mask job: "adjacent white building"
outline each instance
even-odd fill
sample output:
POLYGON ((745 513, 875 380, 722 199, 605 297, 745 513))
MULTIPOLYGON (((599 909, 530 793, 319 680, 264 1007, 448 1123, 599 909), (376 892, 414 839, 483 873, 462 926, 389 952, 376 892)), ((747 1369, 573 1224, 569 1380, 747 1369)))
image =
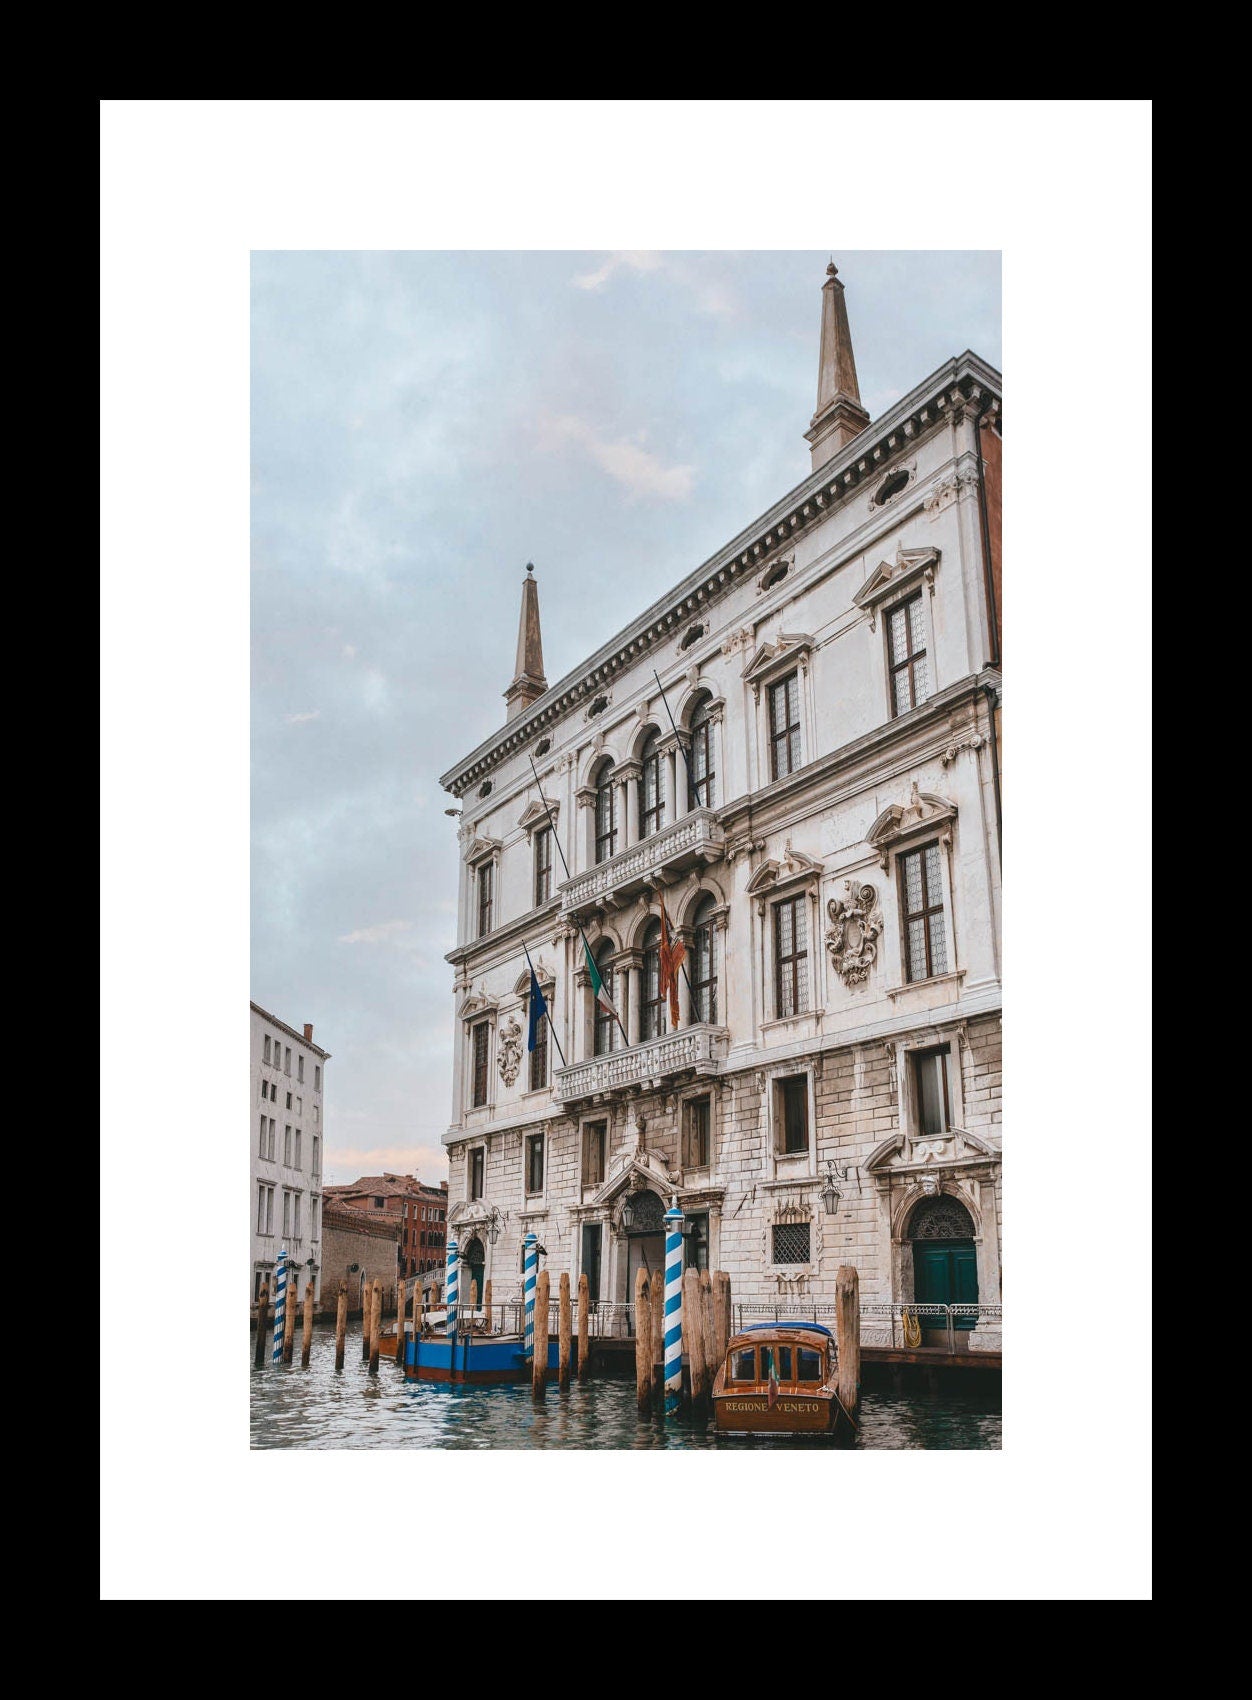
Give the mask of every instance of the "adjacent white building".
POLYGON ((298 1270, 290 1286, 301 1299, 312 1279, 315 1299, 320 1298, 322 1183, 324 1140, 324 1071, 331 1054, 313 1042, 313 1026, 305 1023, 302 1031, 285 1023, 256 1004, 250 1002, 250 1117, 251 1231, 250 1302, 255 1305, 263 1279, 271 1283, 279 1249, 284 1245, 298 1270))
POLYGON ((837 1266, 857 1264, 871 1341, 888 1339, 902 1302, 978 1303, 971 1339, 998 1344, 1000 1285, 1000 647, 999 630, 1000 374, 970 351, 948 361, 872 424, 861 406, 842 286, 832 265, 823 288, 818 406, 808 431, 812 471, 797 487, 551 688, 544 677, 536 581, 528 573, 506 724, 441 778, 462 806, 452 1122, 447 1134, 452 1230, 502 1299, 519 1286, 522 1236, 537 1232, 552 1272, 587 1273, 594 1298, 628 1301, 636 1269, 661 1260, 661 1214, 675 1200, 684 1213, 688 1262, 729 1271, 736 1300, 832 1301, 837 1266), (676 1024, 659 988, 661 908, 687 951, 676 1024), (565 1064, 549 1043, 527 1053, 529 977, 523 946, 535 963, 565 1064), (620 1024, 594 1004, 585 947, 618 1008, 620 1024))

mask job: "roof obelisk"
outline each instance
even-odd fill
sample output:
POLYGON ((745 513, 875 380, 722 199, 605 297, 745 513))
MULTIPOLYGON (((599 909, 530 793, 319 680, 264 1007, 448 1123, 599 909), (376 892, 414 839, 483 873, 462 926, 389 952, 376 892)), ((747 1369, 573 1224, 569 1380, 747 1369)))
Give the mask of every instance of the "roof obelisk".
POLYGON ((817 408, 805 436, 811 445, 812 469, 816 471, 830 460, 869 424, 869 415, 861 404, 844 290, 832 258, 823 289, 817 408))
POLYGON ((548 685, 544 673, 537 584, 532 563, 528 563, 523 584, 514 680, 504 694, 507 705, 507 720, 515 718, 546 692, 548 685))

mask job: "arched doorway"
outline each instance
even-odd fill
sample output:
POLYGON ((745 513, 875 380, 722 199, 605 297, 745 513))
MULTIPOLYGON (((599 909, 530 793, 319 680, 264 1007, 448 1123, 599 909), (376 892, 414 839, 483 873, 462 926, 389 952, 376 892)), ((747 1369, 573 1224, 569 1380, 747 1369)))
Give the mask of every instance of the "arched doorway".
POLYGON ((463 1266, 459 1284, 461 1297, 465 1305, 469 1307, 471 1296, 471 1283, 477 1283, 477 1304, 481 1307, 485 1293, 485 1251, 482 1241, 475 1236, 468 1241, 461 1255, 463 1266))
MULTIPOLYGON (((908 1230, 912 1246, 915 1302, 920 1303, 977 1305, 978 1286, 974 1222, 965 1206, 949 1193, 923 1199, 913 1213, 908 1230)), ((955 1329, 972 1329, 976 1324, 976 1314, 954 1318, 955 1329)))
POLYGON ((664 1269, 665 1250, 664 1201, 653 1191, 646 1189, 629 1195, 623 1207, 621 1218, 621 1228, 627 1243, 626 1294, 628 1303, 633 1300, 636 1273, 641 1267, 651 1276, 655 1271, 664 1269))

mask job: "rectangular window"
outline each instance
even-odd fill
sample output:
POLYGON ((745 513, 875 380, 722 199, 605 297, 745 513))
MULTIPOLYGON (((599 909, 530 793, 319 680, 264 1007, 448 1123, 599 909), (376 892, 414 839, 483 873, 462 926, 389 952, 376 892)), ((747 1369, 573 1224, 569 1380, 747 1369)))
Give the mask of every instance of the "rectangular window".
POLYGON ((270 1089, 270 1100, 276 1103, 278 1090, 276 1082, 271 1082, 270 1089))
POLYGON ((615 855, 617 846, 617 787, 612 771, 602 777, 597 787, 595 824, 596 834, 595 860, 597 864, 608 861, 615 855))
POLYGON ((779 1019, 805 1011, 808 1007, 807 935, 804 896, 799 896, 777 903, 774 908, 776 1004, 776 1014, 779 1019))
POLYGON ((290 1047, 285 1047, 285 1057, 284 1072, 289 1078, 291 1074, 291 1057, 292 1055, 290 1047))
POLYGON ((582 1186, 587 1187, 601 1185, 604 1179, 607 1135, 607 1121, 599 1121, 585 1124, 583 1132, 582 1186))
POLYGON ((266 1197, 269 1190, 266 1186, 260 1185, 258 1189, 256 1230, 258 1235, 266 1233, 266 1197))
POLYGON ((299 1054, 297 1058, 297 1079, 299 1083, 303 1083, 304 1079, 304 1064, 305 1060, 303 1054, 299 1054))
POLYGON ((380 1196, 374 1196, 372 1202, 375 1209, 383 1209, 385 1206, 385 1199, 380 1196))
POLYGON ((291 1231, 291 1200, 292 1196, 289 1191, 283 1190, 283 1231, 284 1237, 290 1237, 291 1231))
POLYGON ((756 1348, 747 1348, 736 1351, 732 1359, 731 1376, 732 1381, 749 1383, 756 1381, 756 1348))
POLYGON ((314 1196, 311 1202, 311 1211, 310 1232, 311 1238, 315 1240, 319 1238, 320 1226, 320 1198, 314 1196))
POLYGON ((314 1072, 314 1080, 315 1090, 321 1091, 321 1070, 320 1065, 315 1065, 314 1072))
POLYGON ((710 1154, 711 1100, 707 1096, 688 1100, 685 1106, 685 1119, 683 1133, 683 1168, 704 1168, 709 1166, 710 1154))
POLYGON ((526 1142, 526 1191, 530 1196, 543 1193, 544 1177, 544 1134, 529 1135, 526 1142))
POLYGON ((483 1197, 484 1187, 485 1153, 483 1147, 475 1147, 469 1154, 469 1199, 477 1200, 483 1197))
POLYGON ((302 1097, 297 1097, 295 1107, 297 1115, 302 1115, 303 1111, 303 1102, 302 1097))
POLYGON ((711 738, 711 726, 706 714, 692 728, 687 768, 689 809, 715 806, 715 776, 711 738))
POLYGON ((488 1078, 489 1022, 476 1023, 472 1030, 472 1107, 480 1107, 488 1102, 488 1078))
POLYGON ((290 1111, 292 1108, 292 1093, 288 1090, 285 1094, 285 1108, 290 1111))
POLYGON ((794 772, 801 764, 798 684, 798 673, 794 672, 768 688, 770 730, 771 778, 776 779, 794 772))
POLYGON ((548 1084, 548 1069, 549 1051, 548 1040, 549 1026, 547 1017, 543 1017, 537 1024, 535 1049, 529 1053, 529 1082, 531 1091, 541 1089, 548 1084))
POLYGON ((292 1166, 292 1139, 293 1129, 291 1124, 285 1124, 283 1164, 288 1167, 292 1166))
POLYGON ((267 1156, 267 1117, 263 1114, 260 1119, 260 1131, 258 1155, 263 1159, 267 1156))
POLYGON ((268 1065, 271 1060, 271 1039, 267 1034, 263 1039, 263 1062, 268 1065))
POLYGON ((550 828, 544 827, 536 831, 534 838, 534 905, 537 907, 547 902, 552 894, 552 837, 550 828))
POLYGON ((477 932, 479 937, 486 936, 492 929, 493 882, 494 864, 489 861, 479 867, 477 876, 478 920, 477 932))
POLYGON ((596 1303, 600 1300, 602 1231, 599 1223, 582 1225, 582 1243, 581 1272, 586 1274, 588 1282, 588 1295, 591 1303, 596 1303))
POLYGON ((298 1239, 301 1234, 301 1217, 302 1193, 296 1192, 294 1196, 293 1219, 293 1236, 298 1239))
POLYGON ((928 1051, 911 1053, 909 1060, 913 1079, 916 1132, 923 1137, 940 1137, 947 1133, 951 1125, 951 1103, 948 1078, 949 1046, 928 1051))
POLYGON ((298 1170, 302 1168, 302 1130, 298 1128, 295 1131, 294 1158, 294 1167, 298 1170))
POLYGON ((771 1260, 774 1265, 792 1265, 810 1262, 810 1222, 775 1224, 772 1228, 772 1255, 771 1260))
POLYGON ((906 978, 909 983, 947 973, 947 959, 939 844, 933 843, 900 856, 901 904, 904 922, 906 978))
POLYGON ((320 1136, 314 1134, 312 1141, 312 1174, 315 1179, 320 1178, 321 1168, 320 1136))
POLYGON ((806 1074, 781 1078, 776 1083, 776 1151, 783 1156, 805 1152, 808 1148, 808 1086, 806 1074))
POLYGON ((922 594, 918 593, 887 613, 886 626, 891 682, 893 716, 898 716, 920 705, 930 696, 922 594))

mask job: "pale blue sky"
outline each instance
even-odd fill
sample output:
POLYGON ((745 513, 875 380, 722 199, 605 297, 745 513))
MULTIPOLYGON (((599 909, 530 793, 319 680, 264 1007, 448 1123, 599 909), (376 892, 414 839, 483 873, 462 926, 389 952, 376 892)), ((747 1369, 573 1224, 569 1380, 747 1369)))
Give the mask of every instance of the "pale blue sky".
MULTIPOLYGON (((555 681, 808 473, 805 431, 815 405, 820 298, 828 252, 279 252, 252 256, 252 998, 328 1047, 327 1170, 335 1182, 384 1166, 442 1179, 450 1078, 456 845, 438 775, 503 723, 525 562, 536 563, 548 680, 555 681)), ((863 402, 874 418, 947 358, 968 349, 1001 366, 999 252, 835 252, 848 303, 863 402)))

